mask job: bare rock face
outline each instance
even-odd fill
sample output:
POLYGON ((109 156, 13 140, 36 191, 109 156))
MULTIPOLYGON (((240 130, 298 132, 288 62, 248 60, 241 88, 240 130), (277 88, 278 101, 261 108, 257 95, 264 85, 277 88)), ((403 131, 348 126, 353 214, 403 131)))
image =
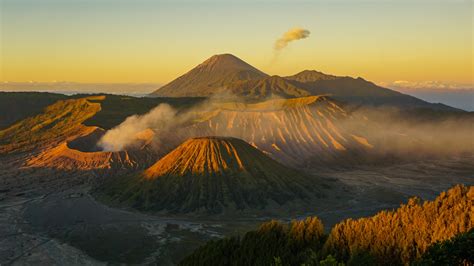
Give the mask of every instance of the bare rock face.
POLYGON ((374 149, 376 144, 372 142, 363 126, 364 122, 361 117, 353 117, 335 102, 324 96, 310 96, 290 99, 273 99, 256 103, 218 102, 211 106, 208 111, 197 115, 198 119, 188 126, 179 128, 173 136, 181 140, 192 137, 216 135, 217 136, 230 136, 242 139, 261 150, 271 157, 287 165, 300 166, 309 160, 313 163, 324 163, 335 159, 344 154, 370 151, 374 149))
POLYGON ((119 178, 111 178, 100 189, 101 193, 106 195, 112 201, 126 204, 137 209, 147 211, 164 211, 176 213, 202 212, 213 213, 250 209, 263 209, 269 204, 283 205, 288 202, 303 202, 323 196, 322 189, 323 182, 318 182, 317 178, 308 176, 296 170, 287 167, 268 157, 264 153, 242 140, 228 137, 202 137, 187 140, 142 173, 137 175, 119 178))

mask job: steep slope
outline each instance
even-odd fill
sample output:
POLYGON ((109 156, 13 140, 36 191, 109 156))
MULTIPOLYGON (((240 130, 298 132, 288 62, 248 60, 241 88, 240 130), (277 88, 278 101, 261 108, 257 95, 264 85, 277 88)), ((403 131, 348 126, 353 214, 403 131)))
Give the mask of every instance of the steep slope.
MULTIPOLYGON (((286 164, 300 166, 311 160, 313 164, 324 164, 344 155, 372 150, 375 145, 368 137, 364 125, 365 121, 360 117, 354 117, 350 115, 336 103, 327 97, 323 96, 309 96, 300 98, 284 99, 273 99, 257 103, 217 102, 210 106, 208 111, 201 113, 190 125, 182 127, 173 133, 173 138, 184 139, 191 136, 207 136, 211 135, 230 136, 242 139, 250 143, 275 159, 286 164)), ((358 157, 350 156, 345 160, 345 164, 358 157)))
POLYGON ((108 199, 114 202, 124 203, 141 210, 152 211, 166 211, 178 213, 198 212, 217 213, 240 211, 247 209, 262 209, 270 204, 278 206, 291 201, 305 202, 322 196, 321 189, 323 182, 286 167, 268 157, 260 151, 240 139, 225 137, 204 137, 190 139, 186 141, 139 175, 120 178, 110 178, 99 191, 105 194, 108 199))
POLYGON ((152 96, 171 97, 205 97, 213 95, 216 91, 221 89, 224 86, 239 81, 257 79, 266 77, 267 75, 259 70, 236 57, 230 54, 223 54, 219 55, 215 55, 208 59, 185 74, 170 82, 151 94, 152 96))
POLYGON ((292 98, 299 97, 308 96, 311 94, 304 89, 293 84, 289 81, 281 77, 277 76, 266 77, 266 78, 237 82, 225 86, 224 91, 231 94, 232 96, 243 97, 246 99, 253 99, 258 100, 275 97, 286 98, 292 98))
POLYGON ((316 71, 305 70, 292 76, 284 77, 289 80, 299 82, 299 86, 305 89, 313 95, 319 95, 324 94, 329 95, 334 99, 358 105, 360 104, 372 106, 379 106, 384 105, 389 106, 418 108, 427 108, 445 110, 458 110, 442 104, 432 104, 411 96, 378 86, 372 82, 359 78, 355 79, 351 77, 341 77, 329 75, 316 71))

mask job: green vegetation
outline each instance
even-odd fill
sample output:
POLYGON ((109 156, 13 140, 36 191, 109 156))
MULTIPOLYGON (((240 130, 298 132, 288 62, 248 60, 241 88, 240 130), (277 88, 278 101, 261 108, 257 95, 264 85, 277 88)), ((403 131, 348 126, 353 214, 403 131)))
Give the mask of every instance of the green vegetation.
POLYGON ((438 242, 428 248, 419 261, 417 261, 414 265, 418 266, 439 265, 455 266, 458 265, 473 265, 474 261, 474 228, 467 232, 458 235, 453 238, 444 241, 438 242))
POLYGON ((0 153, 19 152, 31 150, 40 147, 46 143, 53 143, 65 140, 69 137, 79 134, 85 130, 81 123, 96 114, 101 108, 99 103, 92 103, 88 100, 94 99, 99 100, 104 98, 99 96, 94 97, 75 99, 61 100, 45 108, 43 112, 37 115, 25 119, 0 132, 0 153))
POLYGON ((246 233, 242 238, 236 237, 232 237, 210 242, 199 248, 192 254, 184 259, 180 265, 279 265, 286 265, 290 262, 297 265, 304 263, 313 258, 314 253, 313 251, 321 248, 325 240, 323 225, 319 219, 315 217, 310 217, 301 221, 294 221, 287 225, 276 221, 272 221, 262 224, 257 230, 246 233))
POLYGON ((473 262, 473 237, 474 217, 472 211, 474 199, 474 187, 458 185, 447 192, 443 192, 433 201, 421 203, 419 199, 413 198, 405 205, 394 211, 383 211, 374 216, 355 220, 349 219, 336 225, 327 236, 323 233, 323 226, 317 217, 310 217, 303 221, 293 221, 288 225, 275 221, 264 223, 258 230, 248 232, 242 237, 236 236, 210 242, 199 248, 181 262, 181 265, 339 265, 343 263, 347 265, 407 265, 415 262, 419 265, 460 265, 456 262, 473 262), (455 239, 445 241, 459 234, 455 239))

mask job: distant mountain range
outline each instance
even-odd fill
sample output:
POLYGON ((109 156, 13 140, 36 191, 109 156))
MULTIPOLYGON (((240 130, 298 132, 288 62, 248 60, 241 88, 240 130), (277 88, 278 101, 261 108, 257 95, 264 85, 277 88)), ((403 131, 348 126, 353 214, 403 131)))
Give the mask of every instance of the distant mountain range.
POLYGON ((305 70, 294 75, 286 77, 270 76, 231 54, 222 54, 213 56, 183 75, 167 84, 150 94, 150 96, 167 97, 243 97, 248 100, 260 100, 275 97, 292 98, 313 95, 328 95, 335 99, 354 105, 368 105, 375 106, 386 105, 399 107, 424 108, 453 111, 458 109, 442 104, 433 104, 399 92, 378 86, 372 82, 359 78, 345 77, 329 75, 313 70, 305 70))
POLYGON ((83 93, 105 93, 126 95, 135 96, 145 96, 151 91, 161 88, 162 84, 156 83, 93 83, 71 82, 62 81, 54 82, 36 82, 32 81, 30 82, 0 82, 0 92, 4 91, 9 92, 46 92, 59 93, 69 95, 83 93))

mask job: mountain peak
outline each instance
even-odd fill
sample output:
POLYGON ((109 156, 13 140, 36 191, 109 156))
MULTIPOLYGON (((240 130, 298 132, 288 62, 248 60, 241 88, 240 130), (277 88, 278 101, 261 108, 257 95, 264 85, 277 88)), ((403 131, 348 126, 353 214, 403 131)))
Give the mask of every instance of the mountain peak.
POLYGON ((267 75, 262 72, 234 55, 225 53, 227 54, 220 54, 214 55, 206 60, 204 62, 197 66, 197 68, 204 69, 207 71, 223 71, 227 70, 238 71, 250 71, 267 75))
POLYGON ((237 62, 245 62, 236 56, 232 54, 226 53, 222 54, 217 54, 212 56, 203 62, 203 64, 210 64, 218 62, 223 62, 227 61, 232 62, 230 61, 237 62))
POLYGON ((240 172, 244 171, 246 166, 244 164, 247 160, 252 161, 252 158, 244 158, 242 152, 246 155, 249 151, 257 156, 263 156, 265 155, 240 139, 229 137, 222 137, 210 136, 208 137, 199 137, 189 139, 145 171, 145 177, 151 179, 166 175, 175 176, 198 175, 210 175, 221 174, 225 172, 240 172))
POLYGON ((168 97, 207 97, 213 95, 225 86, 234 82, 258 79, 269 76, 268 75, 231 54, 218 54, 209 58, 185 74, 181 76, 151 94, 154 95, 168 97))

